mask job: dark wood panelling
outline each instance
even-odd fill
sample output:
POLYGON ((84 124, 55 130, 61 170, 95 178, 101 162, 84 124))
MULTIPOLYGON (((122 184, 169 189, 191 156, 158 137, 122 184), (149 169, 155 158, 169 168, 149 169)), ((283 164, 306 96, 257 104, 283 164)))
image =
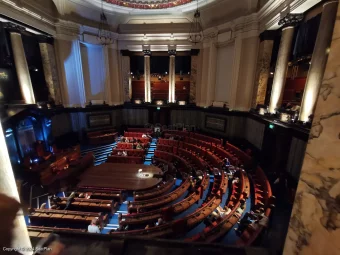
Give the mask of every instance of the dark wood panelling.
POLYGON ((138 80, 136 81, 132 81, 132 98, 135 99, 144 99, 145 95, 145 86, 144 81, 140 81, 138 80))
POLYGON ((190 89, 190 81, 176 81, 175 91, 175 95, 176 101, 189 101, 190 89))
POLYGON ((151 99, 154 100, 160 99, 161 100, 168 100, 169 96, 169 82, 165 81, 160 81, 158 82, 152 82, 151 85, 151 99))

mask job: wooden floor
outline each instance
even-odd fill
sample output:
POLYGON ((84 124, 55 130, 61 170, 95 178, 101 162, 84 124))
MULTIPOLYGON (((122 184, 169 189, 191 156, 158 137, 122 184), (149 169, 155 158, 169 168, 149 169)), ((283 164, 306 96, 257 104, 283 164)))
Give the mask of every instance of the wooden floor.
POLYGON ((92 187, 116 189, 133 190, 142 190, 150 188, 157 185, 163 179, 159 178, 153 178, 152 176, 155 174, 162 174, 162 170, 156 167, 151 165, 133 164, 111 163, 103 163, 103 164, 89 168, 80 176, 80 180, 78 187, 92 187), (137 171, 142 168, 142 172, 141 174, 137 171), (146 175, 148 176, 139 176, 142 174, 146 175))

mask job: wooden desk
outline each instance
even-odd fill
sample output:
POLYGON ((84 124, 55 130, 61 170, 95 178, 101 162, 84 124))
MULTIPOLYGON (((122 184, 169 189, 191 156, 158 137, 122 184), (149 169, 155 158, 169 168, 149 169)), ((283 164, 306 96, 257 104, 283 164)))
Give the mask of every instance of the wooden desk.
POLYGON ((84 172, 80 177, 80 182, 77 186, 81 188, 87 187, 98 188, 124 189, 122 190, 142 190, 146 189, 151 188, 159 184, 163 180, 160 178, 153 178, 152 176, 155 174, 162 174, 162 170, 152 165, 130 164, 109 163, 105 163, 97 166, 91 167, 84 172), (142 178, 138 176, 138 170, 143 168, 143 173, 147 173, 151 176, 148 178, 142 178))

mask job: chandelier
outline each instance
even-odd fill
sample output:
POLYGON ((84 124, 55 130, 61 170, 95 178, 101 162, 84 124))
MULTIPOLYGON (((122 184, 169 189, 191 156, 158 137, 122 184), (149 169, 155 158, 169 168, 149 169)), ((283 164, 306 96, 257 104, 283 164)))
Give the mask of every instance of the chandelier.
POLYGON ((109 26, 107 18, 104 12, 103 4, 103 0, 102 1, 102 11, 100 15, 100 22, 98 30, 97 38, 99 42, 103 45, 107 45, 112 44, 114 40, 111 32, 107 30, 109 26))
POLYGON ((204 39, 203 32, 202 24, 201 23, 200 12, 198 8, 198 0, 197 1, 197 8, 194 14, 194 18, 191 24, 188 41, 189 40, 192 43, 196 44, 200 42, 204 39))

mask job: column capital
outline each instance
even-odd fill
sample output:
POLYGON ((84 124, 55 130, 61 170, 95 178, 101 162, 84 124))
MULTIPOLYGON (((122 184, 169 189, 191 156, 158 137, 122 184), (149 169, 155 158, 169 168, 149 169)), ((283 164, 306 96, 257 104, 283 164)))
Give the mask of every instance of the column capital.
POLYGON ((333 4, 332 3, 334 4, 340 2, 337 0, 328 0, 330 1, 326 1, 323 5, 323 7, 329 4, 333 4))
POLYGON ((21 26, 11 22, 7 22, 5 23, 4 24, 4 28, 8 30, 10 32, 21 33, 25 31, 26 30, 25 27, 21 26))
POLYGON ((49 36, 44 35, 40 35, 39 37, 38 35, 38 42, 41 43, 45 43, 53 45, 54 43, 54 38, 49 36))
POLYGON ((293 26, 293 27, 295 26, 302 21, 304 17, 303 14, 294 14, 288 13, 286 16, 280 19, 278 25, 282 26, 282 28, 293 26))
POLYGON ((151 53, 151 50, 149 49, 144 49, 143 51, 144 57, 150 57, 151 53))
POLYGON ((169 49, 168 52, 169 56, 176 56, 176 52, 177 54, 176 49, 169 49))

